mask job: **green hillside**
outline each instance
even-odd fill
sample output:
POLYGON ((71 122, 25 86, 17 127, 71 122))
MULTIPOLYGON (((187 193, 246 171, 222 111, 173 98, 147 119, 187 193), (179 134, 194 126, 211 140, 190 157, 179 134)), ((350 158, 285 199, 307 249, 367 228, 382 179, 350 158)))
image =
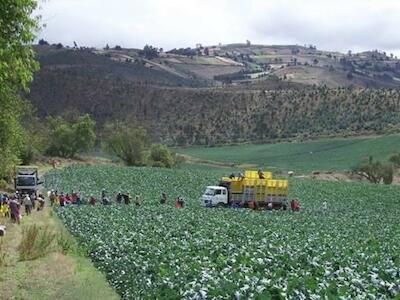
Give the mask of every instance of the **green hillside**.
POLYGON ((339 171, 348 170, 360 160, 371 155, 378 159, 386 159, 392 154, 400 151, 400 135, 388 135, 388 136, 365 138, 327 139, 298 143, 259 144, 248 144, 236 146, 227 146, 210 148, 202 147, 196 147, 181 149, 177 151, 198 158, 214 161, 237 163, 248 163, 266 167, 275 167, 284 170, 293 170, 303 172, 307 172, 315 170, 334 170, 339 171))

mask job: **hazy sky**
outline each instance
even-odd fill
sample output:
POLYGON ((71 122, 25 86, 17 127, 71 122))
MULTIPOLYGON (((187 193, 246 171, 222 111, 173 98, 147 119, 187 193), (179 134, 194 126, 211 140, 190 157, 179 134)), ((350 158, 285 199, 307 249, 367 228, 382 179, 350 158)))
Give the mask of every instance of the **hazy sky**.
POLYGON ((400 1, 395 0, 260 0, 113 0, 45 0, 41 5, 42 22, 47 25, 39 36, 53 43, 58 42, 71 45, 75 41, 81 46, 103 47, 107 42, 111 47, 116 44, 126 47, 142 48, 146 44, 169 49, 176 47, 194 47, 197 42, 206 45, 222 43, 243 42, 248 38, 252 43, 275 44, 314 44, 320 49, 346 51, 350 49, 354 51, 377 49, 395 53, 400 56, 400 1))

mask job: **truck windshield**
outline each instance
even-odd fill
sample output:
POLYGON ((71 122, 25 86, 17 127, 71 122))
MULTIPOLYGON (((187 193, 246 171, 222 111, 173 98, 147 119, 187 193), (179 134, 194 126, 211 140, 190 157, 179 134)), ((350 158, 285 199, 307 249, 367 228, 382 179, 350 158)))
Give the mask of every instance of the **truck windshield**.
POLYGON ((35 181, 35 177, 17 177, 17 186, 34 186, 36 185, 35 181))
POLYGON ((210 188, 207 188, 205 192, 205 195, 213 196, 215 192, 215 190, 210 188))

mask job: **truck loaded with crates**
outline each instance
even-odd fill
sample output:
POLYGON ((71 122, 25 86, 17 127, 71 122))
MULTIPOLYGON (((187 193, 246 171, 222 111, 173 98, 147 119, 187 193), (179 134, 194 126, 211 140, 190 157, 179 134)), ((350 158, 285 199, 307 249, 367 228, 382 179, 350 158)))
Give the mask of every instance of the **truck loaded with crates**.
POLYGON ((286 209, 288 206, 288 181, 280 179, 272 179, 272 172, 258 171, 252 171, 248 170, 243 174, 236 176, 233 174, 228 177, 222 177, 218 185, 212 186, 208 186, 201 198, 202 205, 208 207, 224 207, 228 206, 241 207, 275 209, 286 209))

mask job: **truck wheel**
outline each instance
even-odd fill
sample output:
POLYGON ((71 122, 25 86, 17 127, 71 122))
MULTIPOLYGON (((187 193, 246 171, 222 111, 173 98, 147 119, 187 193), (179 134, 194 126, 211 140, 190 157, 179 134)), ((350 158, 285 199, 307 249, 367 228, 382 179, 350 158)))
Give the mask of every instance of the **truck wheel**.
POLYGON ((218 203, 216 207, 219 208, 221 208, 225 207, 224 203, 220 202, 221 203, 218 203))

